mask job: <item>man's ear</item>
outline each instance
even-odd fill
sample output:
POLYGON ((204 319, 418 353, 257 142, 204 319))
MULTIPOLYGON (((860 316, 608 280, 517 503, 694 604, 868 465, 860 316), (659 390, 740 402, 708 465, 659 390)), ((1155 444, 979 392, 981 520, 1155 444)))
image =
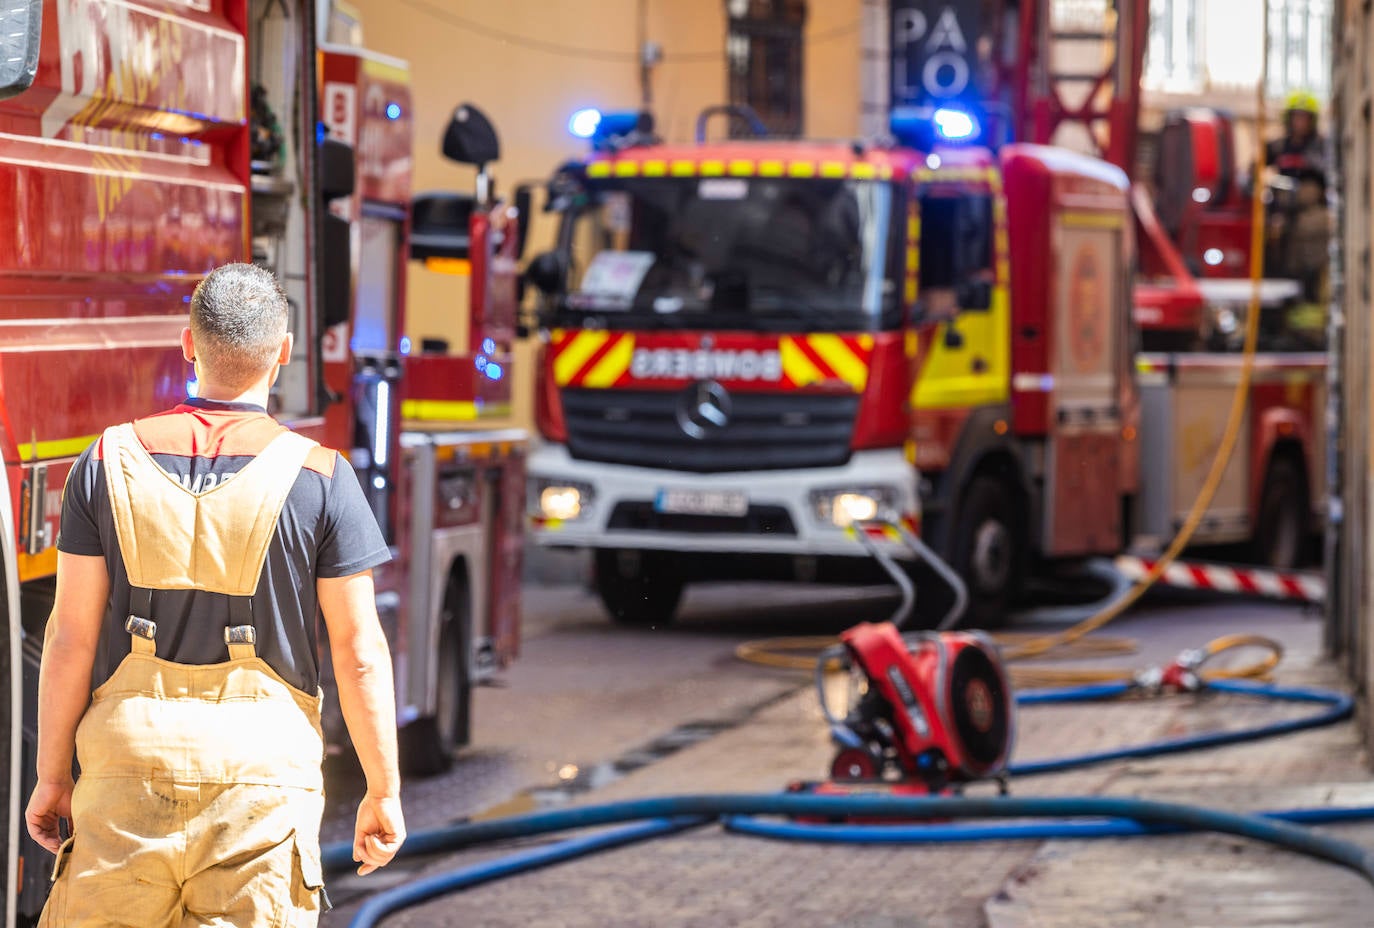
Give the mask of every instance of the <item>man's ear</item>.
POLYGON ((195 362, 195 349, 191 330, 188 325, 181 330, 180 341, 183 351, 184 359, 188 362, 195 362))
POLYGON ((288 332, 285 336, 282 343, 276 363, 280 365, 285 365, 290 362, 292 354, 294 342, 293 333, 288 332))

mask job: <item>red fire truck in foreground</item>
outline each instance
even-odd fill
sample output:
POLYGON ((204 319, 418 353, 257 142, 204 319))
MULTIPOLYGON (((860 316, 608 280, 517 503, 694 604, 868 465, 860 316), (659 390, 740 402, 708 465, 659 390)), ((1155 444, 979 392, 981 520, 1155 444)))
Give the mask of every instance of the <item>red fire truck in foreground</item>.
MULTIPOLYGON (((199 4, 129 4, 105 0, 7 4, 0 13, 0 33, 19 44, 0 63, 0 198, 9 216, 0 247, 0 448, 9 484, 0 501, 5 604, 0 663, 0 717, 8 735, 0 784, 0 834, 6 846, 4 925, 31 922, 45 898, 48 856, 25 836, 21 812, 32 781, 37 659, 51 602, 63 483, 74 458, 109 424, 168 408, 195 389, 177 343, 191 292, 204 273, 224 262, 254 260, 275 269, 291 298, 297 354, 273 392, 273 414, 328 446, 347 450, 396 557, 376 574, 378 606, 394 652, 402 744, 411 770, 436 769, 466 737, 472 684, 518 652, 518 580, 523 519, 523 434, 516 431, 456 432, 451 426, 508 400, 507 356, 514 311, 515 217, 503 203, 452 195, 410 198, 410 101, 405 63, 328 42, 314 3, 214 0, 199 4), (405 337, 405 272, 413 241, 420 256, 471 261, 475 305, 467 357, 412 351, 405 337)), ((479 165, 496 157, 495 134, 475 110, 462 108, 445 142, 446 154, 479 165)))
MULTIPOLYGON (((854 522, 878 518, 912 525, 964 577, 974 623, 998 622, 1031 569, 1173 536, 1217 450, 1241 359, 1228 353, 1139 353, 1142 336, 1205 324, 1211 308, 1141 192, 1131 186, 1147 4, 1114 3, 1066 4, 1024 1, 1017 4, 894 3, 895 66, 914 76, 913 105, 893 110, 894 141, 869 144, 759 139, 706 143, 661 144, 643 118, 579 114, 572 125, 593 139, 593 155, 560 169, 548 191, 562 219, 557 247, 531 261, 528 277, 542 292, 546 338, 539 370, 537 421, 544 442, 530 457, 530 499, 538 544, 592 549, 599 593, 612 616, 630 624, 668 621, 687 581, 741 576, 813 579, 855 575, 866 554, 844 531, 854 522)), ((1316 432, 1325 399, 1321 355, 1266 354, 1260 358, 1238 453, 1195 541, 1251 543, 1264 561, 1291 566, 1305 552, 1325 469, 1316 432)))

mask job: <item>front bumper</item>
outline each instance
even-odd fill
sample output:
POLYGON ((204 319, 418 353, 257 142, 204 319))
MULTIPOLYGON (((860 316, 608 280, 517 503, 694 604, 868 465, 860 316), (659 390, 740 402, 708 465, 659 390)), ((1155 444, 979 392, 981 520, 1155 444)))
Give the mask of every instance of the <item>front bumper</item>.
POLYGON ((532 538, 542 546, 810 556, 869 557, 863 546, 847 530, 817 517, 811 498, 813 491, 880 487, 891 488, 896 514, 912 527, 920 524, 916 472, 899 449, 857 452, 843 467, 699 474, 574 460, 563 445, 543 444, 530 455, 528 469, 532 514, 537 512, 538 493, 549 484, 580 484, 592 489, 591 501, 574 520, 553 521, 534 516, 532 538), (745 491, 751 515, 738 519, 705 518, 655 513, 654 504, 661 491, 745 491))

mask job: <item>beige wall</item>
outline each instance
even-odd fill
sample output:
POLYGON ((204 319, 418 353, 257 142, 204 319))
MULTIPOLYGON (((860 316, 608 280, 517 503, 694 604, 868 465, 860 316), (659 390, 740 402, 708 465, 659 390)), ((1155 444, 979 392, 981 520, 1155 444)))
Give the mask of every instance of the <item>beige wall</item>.
MULTIPOLYGON (((676 142, 691 139, 698 111, 708 105, 725 102, 727 79, 724 55, 726 24, 724 0, 440 0, 350 0, 361 15, 366 47, 411 62, 415 135, 415 190, 472 188, 472 171, 443 160, 438 145, 453 108, 460 102, 474 102, 492 118, 502 139, 503 157, 492 169, 500 190, 509 191, 518 182, 545 178, 560 161, 583 154, 586 146, 566 133, 568 116, 581 107, 635 108, 641 97, 637 52, 642 11, 645 38, 662 46, 663 58, 651 75, 652 107, 661 135, 676 142), (548 46, 586 50, 587 54, 566 54, 548 46)), ((804 94, 806 133, 816 137, 853 137, 859 126, 859 0, 811 0, 806 30, 804 94)), ((456 352, 463 350, 467 279, 440 275, 412 265, 408 278, 408 336, 447 336, 456 352)), ((524 345, 516 356, 515 419, 530 425, 532 352, 524 345)), ((538 250, 552 236, 552 218, 536 214, 529 254, 538 250)))

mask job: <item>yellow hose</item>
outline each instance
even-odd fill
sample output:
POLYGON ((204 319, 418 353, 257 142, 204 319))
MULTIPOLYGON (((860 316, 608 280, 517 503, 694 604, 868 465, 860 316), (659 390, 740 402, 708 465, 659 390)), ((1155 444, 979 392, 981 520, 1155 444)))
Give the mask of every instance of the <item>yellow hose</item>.
MULTIPOLYGON (((814 671, 819 652, 836 643, 836 638, 825 636, 798 636, 746 642, 736 647, 736 656, 750 663, 780 669, 810 672, 814 671)), ((1221 679, 1267 679, 1281 660, 1283 648, 1279 642, 1260 635, 1236 634, 1215 639, 1199 650, 1199 667, 1224 652, 1244 648, 1264 648, 1268 653, 1265 657, 1238 667, 1202 671, 1199 675, 1204 680, 1221 679)), ((1010 669, 1012 683, 1019 689, 1135 680, 1138 671, 1131 668, 1046 668, 1014 666, 1010 669)), ((1055 659, 1059 660, 1133 653, 1136 644, 1128 638, 1101 638, 1077 640, 1055 651, 1055 659)), ((1006 652, 1008 644, 1025 635, 999 634, 992 636, 1006 652)), ((826 669, 831 672, 842 669, 837 657, 831 660, 826 669)))

